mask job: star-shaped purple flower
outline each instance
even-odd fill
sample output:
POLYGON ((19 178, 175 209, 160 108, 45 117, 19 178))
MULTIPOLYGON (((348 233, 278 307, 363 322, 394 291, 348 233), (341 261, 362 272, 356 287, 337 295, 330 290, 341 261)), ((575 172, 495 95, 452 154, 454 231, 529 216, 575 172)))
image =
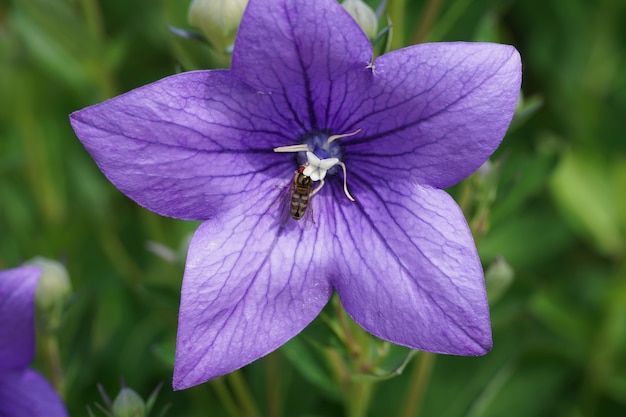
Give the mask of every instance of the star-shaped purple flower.
POLYGON ((34 304, 35 291, 41 272, 37 267, 21 267, 9 270, 0 271, 0 416, 21 417, 67 417, 67 413, 61 399, 47 381, 38 373, 27 368, 33 359, 35 347, 34 304))
POLYGON ((470 231, 457 204, 441 189, 455 184, 476 170, 499 145, 512 117, 519 92, 521 76, 520 57, 512 46, 480 43, 443 43, 418 45, 389 53, 372 61, 372 47, 365 34, 335 0, 250 0, 237 37, 231 70, 195 71, 172 76, 71 115, 71 121, 76 133, 106 176, 122 191, 142 206, 168 217, 204 220, 190 243, 182 291, 173 387, 183 389, 239 368, 283 345, 314 319, 336 290, 351 317, 372 334, 401 345, 439 353, 481 356, 491 348, 491 333, 482 270, 470 231), (295 171, 317 182, 310 199, 314 223, 283 219, 281 206, 288 203, 295 171))

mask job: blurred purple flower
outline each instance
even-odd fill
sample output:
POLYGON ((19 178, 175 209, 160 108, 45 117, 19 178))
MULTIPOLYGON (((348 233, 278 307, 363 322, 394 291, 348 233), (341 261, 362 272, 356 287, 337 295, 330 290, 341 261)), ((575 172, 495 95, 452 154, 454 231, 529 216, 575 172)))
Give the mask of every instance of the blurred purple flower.
POLYGON ((282 346, 315 318, 336 289, 348 313, 368 332, 395 343, 438 353, 480 355, 491 349, 491 331, 482 270, 470 231, 458 206, 444 191, 476 170, 499 145, 512 117, 521 84, 520 56, 512 46, 480 43, 442 43, 417 45, 383 55, 372 62, 372 46, 363 32, 335 0, 250 0, 237 37, 231 70, 195 71, 172 76, 71 115, 74 130, 106 176, 123 192, 145 208, 174 218, 204 220, 190 243, 182 291, 173 386, 180 390, 234 370, 282 346), (309 169, 303 173, 316 181, 325 176, 326 186, 312 198, 315 223, 310 227, 294 220, 282 225, 278 200, 294 179, 294 170, 309 161, 309 169), (293 145, 298 154, 274 152, 293 145), (334 134, 347 136, 329 141, 334 134))
POLYGON ((9 270, 0 271, 0 416, 21 417, 64 417, 68 415, 60 398, 49 383, 38 373, 27 368, 33 359, 35 347, 34 305, 35 291, 41 272, 37 267, 21 267, 9 270))

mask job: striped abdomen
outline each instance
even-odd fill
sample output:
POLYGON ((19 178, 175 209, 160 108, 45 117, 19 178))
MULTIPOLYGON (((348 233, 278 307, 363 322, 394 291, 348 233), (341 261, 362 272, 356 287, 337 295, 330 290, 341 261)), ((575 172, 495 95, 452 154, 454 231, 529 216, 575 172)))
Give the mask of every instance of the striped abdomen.
POLYGON ((291 200, 290 203, 290 214, 293 219, 300 220, 306 212, 308 206, 313 183, 312 179, 310 177, 306 176, 298 170, 295 175, 293 183, 291 200))

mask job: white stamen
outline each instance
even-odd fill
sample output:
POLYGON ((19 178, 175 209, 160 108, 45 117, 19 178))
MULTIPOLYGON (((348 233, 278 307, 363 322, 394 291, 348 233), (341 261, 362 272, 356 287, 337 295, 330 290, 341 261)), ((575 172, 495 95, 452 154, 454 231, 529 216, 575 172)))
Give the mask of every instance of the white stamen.
POLYGON ((285 153, 307 152, 311 150, 307 144, 297 144, 295 145, 291 145, 279 147, 273 149, 274 152, 285 153))
POLYGON ((308 176, 314 181, 321 181, 320 185, 309 195, 312 196, 322 189, 325 183, 324 179, 328 170, 336 165, 341 165, 344 175, 343 187, 345 195, 352 201, 355 201, 354 197, 349 193, 347 186, 347 170, 345 164, 336 158, 319 159, 313 152, 307 152, 307 158, 308 162, 303 172, 303 175, 308 176))
POLYGON ((362 129, 360 128, 355 131, 351 133, 344 134, 338 135, 334 135, 330 136, 327 140, 327 143, 331 143, 332 141, 346 137, 352 136, 358 134, 362 129))
MULTIPOLYGON (((273 152, 288 153, 306 152, 307 162, 304 166, 303 175, 310 177, 312 181, 321 183, 310 194, 311 197, 320 191, 325 184, 325 178, 328 171, 336 165, 340 165, 344 173, 343 186, 344 192, 348 199, 354 202, 355 198, 350 194, 347 188, 347 170, 345 164, 335 157, 331 158, 320 159, 317 155, 313 153, 309 145, 305 144, 297 144, 274 148, 273 152)), ((360 128, 351 133, 329 136, 325 144, 329 144, 334 141, 343 138, 353 136, 359 133, 362 129, 360 128)), ((325 145, 323 149, 327 149, 325 145)))

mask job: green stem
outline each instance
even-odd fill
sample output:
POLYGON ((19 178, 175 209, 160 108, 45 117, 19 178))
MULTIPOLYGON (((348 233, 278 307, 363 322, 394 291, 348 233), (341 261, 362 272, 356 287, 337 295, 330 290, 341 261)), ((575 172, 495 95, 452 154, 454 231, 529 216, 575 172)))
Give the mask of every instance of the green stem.
POLYGON ((472 195, 474 191, 474 188, 472 184, 472 178, 468 178, 462 182, 460 186, 460 190, 458 198, 458 204, 465 216, 468 217, 470 213, 469 212, 472 200, 472 195))
MULTIPOLYGON (((366 417, 368 412, 371 398, 375 383, 369 380, 359 379, 352 377, 350 380, 350 386, 347 401, 348 417, 366 417)), ((364 364, 368 360, 367 355, 361 354, 352 370, 352 374, 364 372, 369 365, 364 364)), ((368 350, 363 346, 362 352, 366 352, 368 350)))
POLYGON ((352 375, 366 371, 369 367, 369 348, 372 341, 371 336, 350 320, 337 297, 335 300, 335 307, 339 323, 345 337, 345 342, 349 353, 352 359, 351 368, 344 386, 346 395, 344 395, 346 411, 348 417, 366 417, 368 411, 372 392, 374 387, 371 381, 353 378, 352 375))
POLYGON ((130 254, 118 236, 114 233, 112 228, 108 227, 100 227, 99 240, 101 247, 109 258, 114 267, 126 281, 130 287, 133 287, 141 280, 143 273, 140 267, 136 262, 134 257, 130 254))
MULTIPOLYGON (((102 51, 105 47, 105 39, 106 37, 105 28, 98 0, 81 0, 80 3, 86 25, 94 39, 98 41, 96 47, 102 51)), ((101 95, 105 99, 117 95, 117 87, 112 73, 105 59, 106 54, 101 53, 96 55, 94 69, 95 78, 101 95)))
POLYGON ((361 349, 359 345, 356 341, 353 334, 348 322, 347 314, 343 308, 340 301, 336 295, 333 300, 336 313, 339 323, 340 327, 343 331, 344 341, 348 350, 350 354, 353 359, 357 359, 361 353, 361 349))
POLYGON ((424 42, 434 23, 439 13, 441 7, 442 1, 440 0, 429 0, 425 6, 413 36, 411 40, 411 44, 416 44, 424 42))
MULTIPOLYGON (((43 216, 45 224, 60 224, 65 216, 66 210, 61 191, 58 187, 58 182, 54 181, 53 171, 50 167, 54 154, 42 130, 43 125, 37 117, 36 102, 38 100, 37 93, 33 88, 28 87, 23 89, 22 93, 18 95, 13 105, 15 112, 15 119, 23 149, 23 153, 26 163, 27 174, 31 185, 33 198, 35 198, 43 216)), ((27 83, 28 78, 18 78, 27 83)))
POLYGON ((212 387, 215 391, 220 402, 225 408, 227 413, 232 417, 239 417, 241 414, 226 385, 223 377, 212 380, 210 383, 212 387))
POLYGON ((43 342, 44 356, 49 368, 50 378, 49 378, 53 386, 62 398, 65 396, 65 383, 63 371, 61 363, 60 352, 58 340, 55 334, 47 334, 43 336, 43 342))
POLYGON ((258 407, 246 382, 242 375, 241 371, 230 372, 226 377, 231 385, 239 402, 243 409, 245 417, 261 417, 258 407))
POLYGON ((275 351, 267 356, 264 361, 266 368, 266 373, 267 417, 280 417, 282 413, 281 388, 281 379, 280 360, 278 352, 275 351))
POLYGON ((389 2, 388 8, 393 28, 393 35, 389 49, 392 50, 399 49, 405 46, 405 28, 406 6, 406 0, 393 0, 389 2))
POLYGON ((425 41, 441 41, 445 36, 463 16, 471 5, 471 0, 456 0, 447 8, 445 13, 438 19, 437 23, 426 37, 425 41))
POLYGON ((373 386, 371 382, 365 381, 359 381, 352 379, 348 397, 346 406, 347 404, 348 417, 363 417, 367 416, 373 386))
POLYGON ((97 0, 81 0, 80 3, 87 26, 90 31, 96 38, 100 39, 104 37, 104 25, 102 20, 102 16, 100 10, 97 0))
POLYGON ((488 224, 490 211, 488 204, 479 209, 470 223, 470 229, 477 245, 482 238, 488 231, 489 223, 488 224))
POLYGON ((427 384, 430 378, 434 364, 435 358, 435 354, 427 352, 420 352, 418 362, 413 369, 413 373, 411 377, 407 392, 404 406, 400 414, 400 417, 418 417, 427 384))

